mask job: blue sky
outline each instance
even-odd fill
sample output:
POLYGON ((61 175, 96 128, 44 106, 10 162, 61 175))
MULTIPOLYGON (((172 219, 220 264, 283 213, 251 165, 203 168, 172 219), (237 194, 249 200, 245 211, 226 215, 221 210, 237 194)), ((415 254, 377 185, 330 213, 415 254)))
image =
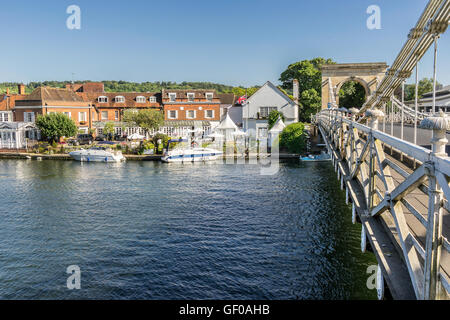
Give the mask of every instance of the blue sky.
MULTIPOLYGON (((189 1, 167 0, 162 1, 114 0, 70 0, 38 1, 22 0, 19 5, 14 1, 3 2, 0 14, 0 25, 3 37, 0 59, 1 63, 0 82, 12 81, 70 80, 73 72, 77 80, 178 81, 206 81, 245 86, 261 84, 268 80, 277 83, 280 74, 290 63, 319 56, 332 59, 338 62, 386 62, 391 65, 405 41, 408 32, 415 24, 428 1, 423 0, 345 0, 341 1, 271 0, 193 0, 189 1), (76 3, 81 9, 81 30, 70 30, 66 28, 66 7, 76 3), (381 7, 381 30, 367 30, 367 7, 373 3, 381 7)), ((450 31, 441 37, 440 43, 438 82, 450 85, 450 31)), ((433 61, 430 51, 420 64, 420 77, 431 77, 433 61)))

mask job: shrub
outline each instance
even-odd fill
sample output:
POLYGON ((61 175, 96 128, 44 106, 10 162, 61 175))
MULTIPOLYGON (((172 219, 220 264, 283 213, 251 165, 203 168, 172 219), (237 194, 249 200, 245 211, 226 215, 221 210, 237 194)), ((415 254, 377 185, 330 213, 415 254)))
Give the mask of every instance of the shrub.
POLYGON ((297 153, 297 154, 301 153, 305 150, 306 146, 306 137, 304 133, 304 127, 305 127, 303 123, 294 123, 287 126, 283 131, 280 136, 280 147, 288 148, 286 149, 292 153, 297 153))

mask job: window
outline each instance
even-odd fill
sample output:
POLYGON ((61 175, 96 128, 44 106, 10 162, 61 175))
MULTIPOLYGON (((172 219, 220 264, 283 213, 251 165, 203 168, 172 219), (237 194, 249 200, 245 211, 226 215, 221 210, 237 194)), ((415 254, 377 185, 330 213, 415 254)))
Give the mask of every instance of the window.
POLYGON ((118 120, 119 118, 119 111, 115 111, 115 120, 118 120))
POLYGON ((193 93, 187 93, 188 102, 194 102, 195 94, 193 93))
POLYGON ((187 110, 186 113, 186 117, 189 119, 194 119, 196 115, 196 111, 194 110, 187 110))
POLYGON ((123 96, 116 96, 115 98, 115 102, 118 103, 124 103, 125 101, 125 97, 123 96))
POLYGON ((277 110, 277 107, 260 107, 260 113, 259 111, 260 117, 261 118, 267 118, 269 115, 271 111, 276 110, 277 110))
POLYGON ((96 114, 93 110, 92 115, 92 120, 95 120, 95 114, 96 114))
POLYGON ((87 121, 87 112, 79 112, 79 122, 83 122, 87 121))
POLYGON ((1 112, 0 115, 0 122, 8 122, 9 120, 9 114, 6 112, 1 112))
POLYGON ((258 128, 258 137, 261 138, 265 138, 267 137, 268 129, 266 128, 258 128))
POLYGON ((168 94, 169 96, 169 101, 171 102, 175 102, 176 100, 176 93, 170 93, 168 94))
POLYGON ((169 110, 168 113, 168 118, 171 119, 177 119, 177 110, 169 110))
POLYGON ((103 128, 97 128, 97 134, 99 135, 103 135, 103 128))
POLYGON ((213 118, 214 116, 214 110, 205 110, 205 118, 213 118))
POLYGON ((155 96, 151 96, 149 99, 150 103, 156 103, 156 97, 155 96))
POLYGON ((213 93, 207 93, 205 94, 207 101, 212 102, 213 98, 213 93))
POLYGON ((100 96, 99 98, 98 96, 98 102, 101 103, 107 103, 108 101, 108 97, 104 96, 100 96))
POLYGON ((146 98, 143 96, 137 96, 136 98, 136 102, 139 103, 144 103, 146 102, 146 98))
POLYGON ((101 114, 101 120, 107 120, 108 118, 108 111, 102 111, 101 114))
POLYGON ((71 118, 71 112, 63 112, 63 114, 70 118, 71 118))
POLYGON ((24 112, 24 121, 27 122, 33 122, 35 121, 35 117, 34 112, 24 112))

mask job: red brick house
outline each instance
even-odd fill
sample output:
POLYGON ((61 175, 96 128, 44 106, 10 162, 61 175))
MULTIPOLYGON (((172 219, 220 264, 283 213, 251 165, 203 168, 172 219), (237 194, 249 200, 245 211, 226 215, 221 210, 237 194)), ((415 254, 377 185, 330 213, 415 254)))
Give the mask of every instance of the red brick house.
POLYGON ((53 113, 63 113, 70 117, 76 124, 80 130, 87 133, 92 126, 92 112, 94 109, 91 103, 87 102, 73 91, 68 89, 45 87, 40 87, 35 89, 32 93, 21 98, 15 101, 13 109, 14 119, 17 122, 34 122, 38 114, 43 115, 53 113))
POLYGON ((163 89, 161 94, 162 98, 162 102, 164 110, 165 120, 170 121, 188 120, 195 121, 209 121, 212 128, 220 122, 220 108, 221 102, 215 90, 195 90, 191 89, 187 90, 179 90, 163 89))

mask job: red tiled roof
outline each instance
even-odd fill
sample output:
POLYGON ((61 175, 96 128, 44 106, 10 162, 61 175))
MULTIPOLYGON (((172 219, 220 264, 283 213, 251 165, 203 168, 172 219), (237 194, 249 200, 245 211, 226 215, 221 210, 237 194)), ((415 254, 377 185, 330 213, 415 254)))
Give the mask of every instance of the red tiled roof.
POLYGON ((83 100, 94 104, 98 107, 126 107, 130 108, 137 107, 135 108, 144 107, 158 107, 161 103, 161 94, 158 92, 148 92, 144 93, 140 92, 108 92, 98 93, 88 92, 90 93, 82 92, 76 92, 83 100), (123 96, 126 102, 122 103, 115 102, 115 98, 118 96, 123 96), (136 98, 140 96, 145 97, 145 103, 137 103, 136 98), (98 98, 104 96, 108 98, 108 102, 104 103, 98 101, 98 98), (155 102, 150 103, 149 98, 153 96, 157 97, 155 102))

